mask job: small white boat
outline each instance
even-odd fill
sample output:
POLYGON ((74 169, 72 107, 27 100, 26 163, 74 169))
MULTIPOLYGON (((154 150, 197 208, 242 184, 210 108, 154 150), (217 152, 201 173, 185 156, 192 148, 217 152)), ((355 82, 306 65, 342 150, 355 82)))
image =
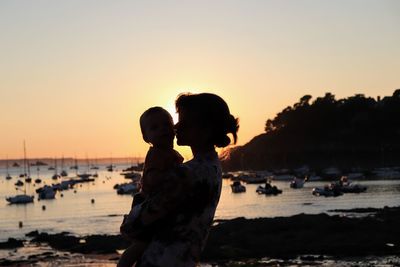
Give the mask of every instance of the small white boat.
POLYGON ((313 188, 312 193, 312 194, 316 196, 335 197, 343 195, 343 193, 340 188, 339 186, 334 183, 330 184, 323 187, 317 187, 313 188))
POLYGON ((277 195, 282 193, 282 190, 278 189, 276 186, 272 186, 268 183, 267 182, 265 186, 261 186, 261 185, 257 187, 256 191, 258 194, 273 195, 277 195))
POLYGON ((11 197, 6 197, 6 201, 7 201, 11 204, 21 204, 32 203, 34 199, 34 196, 30 196, 25 194, 20 194, 22 195, 18 195, 11 197))
POLYGON ((241 181, 235 181, 229 186, 231 186, 232 192, 233 193, 239 193, 246 192, 246 187, 239 182, 241 181))
POLYGON ((341 192, 346 193, 361 193, 366 191, 367 190, 367 186, 357 184, 350 181, 348 176, 342 176, 340 180, 336 185, 337 186, 340 188, 341 192))
POLYGON ((138 192, 139 191, 139 187, 138 183, 134 183, 132 182, 130 183, 126 183, 118 185, 117 185, 113 188, 117 189, 117 194, 133 194, 138 192))
POLYGON ((304 184, 305 183, 307 179, 303 179, 295 178, 290 182, 290 187, 294 189, 303 188, 304 184))

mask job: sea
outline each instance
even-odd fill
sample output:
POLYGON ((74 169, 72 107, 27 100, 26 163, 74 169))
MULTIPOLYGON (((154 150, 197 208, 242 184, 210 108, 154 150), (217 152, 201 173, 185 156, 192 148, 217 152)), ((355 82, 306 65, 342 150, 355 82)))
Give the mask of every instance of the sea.
MULTIPOLYGON (((106 170, 106 165, 99 165, 98 176, 93 182, 76 184, 74 189, 58 192, 55 199, 39 201, 35 190, 45 184, 49 185, 56 182, 52 178, 54 171, 48 170, 48 166, 43 166, 31 173, 32 183, 28 183, 16 190, 15 182, 19 179, 25 181, 18 177, 21 172, 20 168, 9 168, 12 180, 5 180, 6 172, 4 168, 0 169, 0 242, 11 238, 24 238, 26 233, 35 230, 42 232, 55 233, 66 231, 76 235, 103 234, 117 234, 124 214, 128 213, 132 200, 132 195, 118 195, 113 187, 118 184, 131 181, 120 174, 130 164, 118 164, 112 173, 106 170), (18 194, 25 189, 28 195, 35 195, 34 203, 26 204, 8 204, 6 197, 18 194), (39 177, 43 182, 35 185, 34 180, 39 177)), ((310 214, 326 213, 331 214, 337 213, 330 210, 341 209, 366 208, 381 208, 385 206, 398 206, 400 202, 400 180, 364 180, 352 181, 369 187, 366 192, 358 194, 347 194, 337 197, 320 197, 312 195, 312 188, 319 186, 324 186, 329 181, 315 181, 305 183, 304 187, 299 189, 291 189, 288 181, 272 181, 273 184, 284 192, 276 196, 259 195, 256 191, 258 184, 247 184, 245 193, 232 193, 230 185, 232 181, 224 178, 219 205, 216 211, 215 219, 224 220, 239 217, 249 218, 287 216, 303 213, 310 214)), ((76 176, 75 170, 68 170, 69 177, 59 179, 58 182, 76 176)), ((81 166, 81 171, 85 168, 81 166)))

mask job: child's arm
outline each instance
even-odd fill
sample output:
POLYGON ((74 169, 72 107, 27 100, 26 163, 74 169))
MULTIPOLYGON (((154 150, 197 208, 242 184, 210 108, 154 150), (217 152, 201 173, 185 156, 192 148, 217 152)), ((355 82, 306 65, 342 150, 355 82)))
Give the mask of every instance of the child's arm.
MULTIPOLYGON (((140 212, 138 216, 133 223, 133 227, 138 235, 144 227, 145 228, 153 223, 165 218, 169 214, 173 214, 177 207, 186 201, 184 200, 190 192, 190 178, 191 176, 187 168, 182 166, 174 169, 174 170, 167 173, 169 182, 164 185, 161 191, 148 198, 142 205, 140 212)), ((135 237, 135 232, 131 234, 135 237)))
POLYGON ((152 148, 154 149, 150 149, 146 157, 146 161, 145 166, 146 170, 144 176, 142 180, 142 191, 148 194, 152 193, 159 190, 160 186, 162 186, 165 179, 166 172, 174 167, 174 159, 175 161, 174 155, 172 151, 165 151, 158 149, 152 148))

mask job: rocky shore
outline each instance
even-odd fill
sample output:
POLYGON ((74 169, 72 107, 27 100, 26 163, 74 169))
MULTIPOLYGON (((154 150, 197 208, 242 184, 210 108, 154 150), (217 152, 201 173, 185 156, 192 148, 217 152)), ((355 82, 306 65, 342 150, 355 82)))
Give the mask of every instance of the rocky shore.
MULTIPOLYGON (((239 218, 223 221, 216 221, 211 230, 207 245, 202 256, 202 261, 217 263, 221 266, 227 266, 227 262, 244 261, 250 264, 254 259, 277 258, 286 261, 297 258, 314 261, 321 260, 331 257, 338 259, 345 257, 359 257, 400 255, 400 207, 387 208, 379 209, 336 210, 340 215, 329 216, 325 214, 311 215, 301 214, 289 217, 264 218, 252 219, 239 218), (347 215, 356 213, 366 215, 354 217, 347 215)), ((0 250, 20 249, 27 245, 32 246, 49 246, 52 250, 68 253, 75 253, 100 257, 106 255, 111 262, 115 262, 118 258, 118 252, 126 248, 130 244, 119 235, 93 235, 81 237, 77 237, 66 232, 55 234, 42 233, 35 231, 28 234, 26 240, 10 239, 6 242, 0 243, 0 250)), ((0 259, 0 265, 10 265, 25 262, 35 262, 46 259, 45 254, 44 257, 37 257, 25 258, 13 261, 6 258, 0 259)), ((251 266, 275 266, 273 265, 260 265, 256 264, 251 266)), ((51 254, 47 256, 57 257, 51 254)))

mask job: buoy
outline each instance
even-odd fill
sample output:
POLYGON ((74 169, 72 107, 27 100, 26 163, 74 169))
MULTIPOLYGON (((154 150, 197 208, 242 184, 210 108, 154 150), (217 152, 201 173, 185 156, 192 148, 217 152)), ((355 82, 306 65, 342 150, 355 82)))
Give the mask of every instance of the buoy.
POLYGON ((19 228, 22 228, 23 226, 23 222, 21 221, 19 221, 19 228))
POLYGON ((44 205, 42 205, 42 210, 46 210, 46 206, 44 205))
POLYGON ((91 200, 92 205, 95 201, 95 199, 91 199, 91 200))

